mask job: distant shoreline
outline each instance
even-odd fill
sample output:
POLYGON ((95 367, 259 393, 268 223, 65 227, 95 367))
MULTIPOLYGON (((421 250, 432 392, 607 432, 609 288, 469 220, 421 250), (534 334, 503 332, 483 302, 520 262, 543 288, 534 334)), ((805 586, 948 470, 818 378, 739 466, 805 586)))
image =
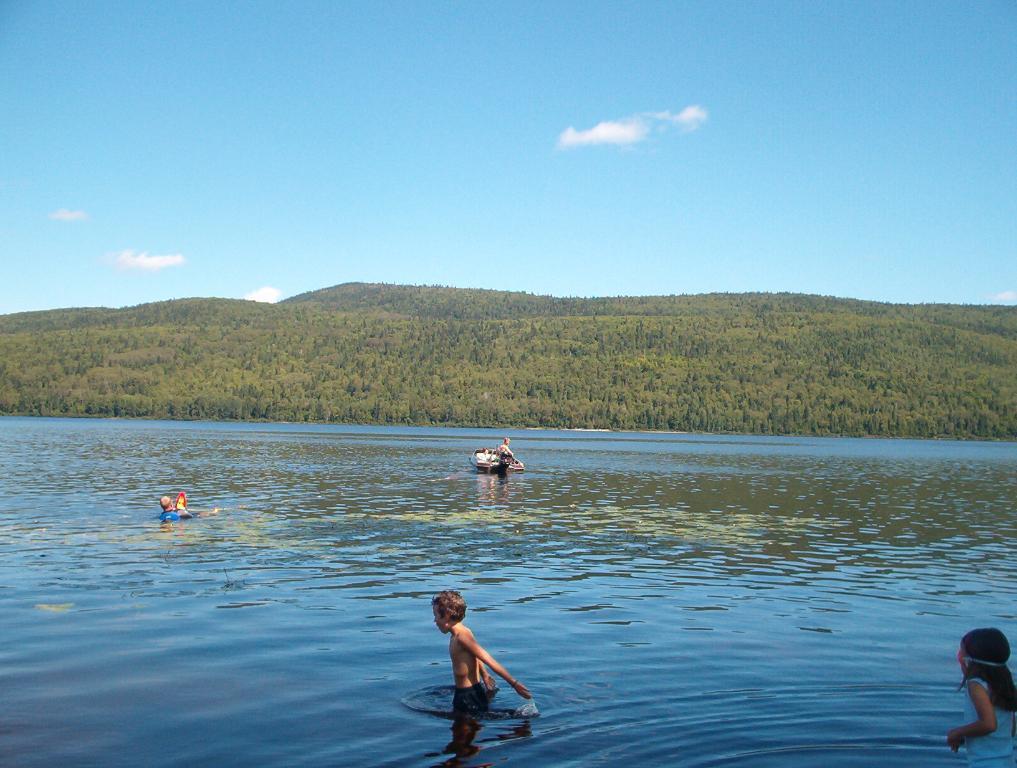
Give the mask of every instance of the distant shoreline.
POLYGON ((77 414, 45 415, 1 413, 0 418, 35 419, 61 419, 103 422, 197 424, 304 426, 323 427, 361 427, 365 428, 479 430, 494 432, 558 432, 625 435, 636 434, 711 437, 838 439, 873 440, 904 440, 926 442, 975 442, 1017 444, 1017 439, 1005 438, 941 436, 920 437, 913 436, 859 434, 839 434, 720 432, 702 432, 671 430, 639 430, 595 428, 543 427, 498 425, 494 426, 440 424, 405 424, 342 422, 296 421, 257 419, 245 420, 183 419, 77 414))

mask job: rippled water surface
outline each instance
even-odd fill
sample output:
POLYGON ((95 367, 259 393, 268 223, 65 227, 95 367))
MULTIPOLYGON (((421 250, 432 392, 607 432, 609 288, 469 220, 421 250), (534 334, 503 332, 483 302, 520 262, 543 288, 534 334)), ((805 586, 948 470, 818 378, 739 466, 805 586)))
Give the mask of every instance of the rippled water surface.
MULTIPOLYGON (((666 765, 764 767, 806 766, 963 765, 944 745, 945 730, 961 723, 955 652, 960 635, 974 626, 996 625, 1017 641, 1017 446, 1011 444, 510 431, 527 472, 503 478, 473 474, 468 454, 502 436, 489 431, 26 419, 0 419, 0 765, 526 766, 666 765), (432 624, 430 596, 444 587, 461 588, 470 606, 466 622, 490 651, 534 692, 539 715, 456 723, 437 714, 451 682, 446 639, 432 624), (160 526, 156 498, 185 489, 193 509, 222 508, 216 515, 160 526)), ((523 702, 504 684, 498 705, 514 709, 523 702)))

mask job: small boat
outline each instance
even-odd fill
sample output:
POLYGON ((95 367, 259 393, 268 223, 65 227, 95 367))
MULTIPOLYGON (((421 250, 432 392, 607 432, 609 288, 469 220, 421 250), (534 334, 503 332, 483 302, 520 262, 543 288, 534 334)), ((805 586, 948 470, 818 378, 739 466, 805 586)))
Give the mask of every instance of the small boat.
POLYGON ((485 448, 479 448, 471 455, 470 462, 479 472, 503 474, 510 471, 519 472, 525 469, 524 463, 515 458, 507 459, 493 449, 485 448))

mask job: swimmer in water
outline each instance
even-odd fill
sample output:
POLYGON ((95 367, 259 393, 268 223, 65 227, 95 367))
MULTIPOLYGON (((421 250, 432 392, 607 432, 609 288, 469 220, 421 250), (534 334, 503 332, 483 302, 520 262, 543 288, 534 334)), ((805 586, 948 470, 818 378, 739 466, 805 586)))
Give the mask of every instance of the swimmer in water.
POLYGON ((947 744, 955 753, 962 745, 966 746, 968 765, 983 768, 1006 768, 1014 765, 1014 738, 1017 733, 1017 695, 1012 674, 1007 665, 1010 655, 1010 645, 1004 634, 997 628, 979 628, 968 632, 961 640, 957 656, 963 675, 960 688, 966 689, 966 724, 952 729, 947 733, 947 744))
POLYGON ((485 665, 499 675, 523 698, 531 699, 532 695, 525 685, 511 676, 476 640, 471 630, 462 623, 466 612, 466 602, 458 591, 446 590, 437 594, 432 600, 434 623, 443 634, 450 634, 449 651, 455 685, 453 700, 453 711, 457 714, 474 715, 488 711, 490 698, 495 687, 493 679, 487 671, 485 665))
POLYGON ((186 496, 182 491, 178 496, 177 502, 175 504, 169 496, 162 496, 159 501, 161 509, 160 517, 160 521, 166 522, 192 518, 194 516, 186 509, 186 496))

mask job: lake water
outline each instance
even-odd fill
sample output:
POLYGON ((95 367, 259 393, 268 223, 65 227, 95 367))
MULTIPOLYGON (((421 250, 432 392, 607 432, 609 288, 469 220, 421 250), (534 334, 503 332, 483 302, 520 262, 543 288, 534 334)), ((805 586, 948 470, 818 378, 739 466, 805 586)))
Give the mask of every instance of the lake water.
MULTIPOLYGON (((504 434, 483 430, 0 418, 0 764, 23 766, 612 766, 961 766, 944 744, 945 730, 962 722, 955 651, 961 634, 975 626, 998 625, 1017 644, 1017 444, 508 431, 527 472, 503 478, 473 474, 467 456, 504 434), (539 715, 461 724, 407 706, 441 707, 451 681, 446 639, 432 624, 430 597, 442 588, 459 588, 470 605, 466 622, 489 651, 533 691, 539 715), (156 499, 186 489, 192 509, 223 508, 216 516, 160 526, 156 499)), ((494 701, 510 709, 522 701, 505 685, 494 701)))

